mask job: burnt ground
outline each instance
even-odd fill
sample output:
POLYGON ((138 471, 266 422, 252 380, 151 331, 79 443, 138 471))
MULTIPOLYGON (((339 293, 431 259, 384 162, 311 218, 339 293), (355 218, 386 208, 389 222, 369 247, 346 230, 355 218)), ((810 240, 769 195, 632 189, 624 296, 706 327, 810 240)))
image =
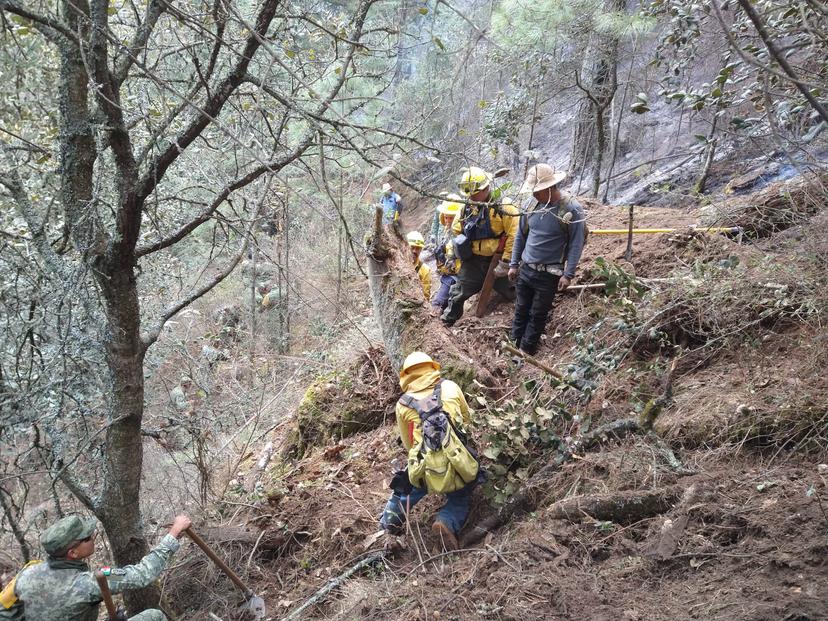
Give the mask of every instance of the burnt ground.
MULTIPOLYGON (((733 275, 732 296, 745 310, 720 319, 738 322, 729 329, 707 319, 722 307, 722 282, 711 282, 709 295, 682 306, 683 314, 665 312, 676 306, 675 281, 655 282, 652 298, 636 300, 643 318, 664 328, 668 342, 641 345, 640 339, 625 340, 605 328, 593 330, 598 346, 611 346, 618 338, 627 354, 617 366, 598 375, 592 399, 576 406, 579 418, 559 425, 562 438, 614 420, 637 417, 645 402, 663 391, 667 359, 677 358, 671 397, 655 422, 662 444, 641 433, 581 451, 548 476, 531 510, 454 554, 434 553, 429 528, 439 499, 429 498, 414 510, 404 549, 344 581, 300 618, 311 619, 577 619, 587 621, 704 619, 814 621, 828 618, 828 470, 826 394, 826 332, 819 320, 801 310, 772 314, 738 284, 756 278, 760 292, 769 278, 782 279, 761 261, 772 255, 793 265, 800 290, 810 294, 808 268, 825 257, 824 215, 758 243, 741 244, 721 236, 669 234, 636 237, 632 263, 623 261, 625 238, 591 236, 585 251, 578 282, 598 282, 595 258, 606 257, 642 279, 675 278, 675 268, 703 270, 738 258, 746 271, 733 275), (561 520, 553 508, 561 499, 635 495, 676 489, 680 498, 652 515, 631 518, 621 507, 612 518, 596 519, 587 512, 561 520), (671 302, 647 316, 647 305, 666 296, 671 302), (709 331, 712 344, 692 341, 702 328, 709 331), (663 447, 671 448, 681 467, 666 459, 663 447), (741 323, 732 318, 753 313, 759 318, 741 323)), ((377 517, 387 497, 392 458, 399 457, 391 405, 377 428, 323 444, 296 461, 274 462, 265 481, 265 496, 245 500, 233 517, 281 539, 265 553, 245 553, 251 586, 267 600, 269 617, 280 620, 376 547, 377 517)), ((497 402, 519 395, 526 380, 545 381, 544 372, 528 365, 518 370, 498 349, 511 321, 511 305, 501 302, 482 320, 467 316, 451 330, 457 342, 502 381, 497 388, 479 394, 497 402)), ((617 299, 592 290, 560 297, 538 358, 564 372, 577 354, 576 334, 621 311, 617 299)), ((699 220, 693 210, 637 208, 636 226, 685 228, 699 220)), ((627 209, 589 205, 591 229, 624 227, 627 209)), ((478 492, 467 530, 494 509, 478 492)), ((203 583, 208 589, 229 590, 214 575, 203 583)), ((227 620, 234 614, 214 607, 212 612, 227 620)), ((378 358, 377 379, 388 372, 378 358)), ((203 612, 186 618, 207 618, 203 612)))

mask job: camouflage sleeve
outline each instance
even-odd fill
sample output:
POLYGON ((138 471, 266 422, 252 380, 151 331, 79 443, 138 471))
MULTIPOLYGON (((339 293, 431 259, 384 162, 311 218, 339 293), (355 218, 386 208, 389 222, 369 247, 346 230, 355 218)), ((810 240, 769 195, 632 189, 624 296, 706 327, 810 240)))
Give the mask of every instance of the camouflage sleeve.
MULTIPOLYGON (((141 588, 149 585, 159 576, 166 566, 169 559, 180 547, 179 541, 171 535, 167 534, 162 539, 139 563, 119 568, 103 568, 104 573, 107 577, 110 591, 114 594, 129 590, 141 588)), ((89 577, 100 598, 100 593, 93 574, 89 572, 89 577)))

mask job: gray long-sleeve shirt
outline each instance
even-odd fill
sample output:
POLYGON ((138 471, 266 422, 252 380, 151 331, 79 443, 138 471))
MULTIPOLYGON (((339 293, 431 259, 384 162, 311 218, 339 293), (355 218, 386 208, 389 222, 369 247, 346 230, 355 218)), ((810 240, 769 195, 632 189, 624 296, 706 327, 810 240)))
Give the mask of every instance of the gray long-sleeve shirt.
POLYGON ((522 262, 527 263, 559 266, 567 278, 573 279, 583 249, 584 241, 584 213, 580 204, 573 199, 564 197, 559 202, 549 205, 536 205, 533 209, 522 216, 513 247, 510 266, 515 267, 522 262), (562 223, 558 215, 561 201, 566 208, 559 211, 562 217, 567 211, 571 212, 571 219, 568 226, 562 223), (528 234, 524 232, 528 223, 528 234))

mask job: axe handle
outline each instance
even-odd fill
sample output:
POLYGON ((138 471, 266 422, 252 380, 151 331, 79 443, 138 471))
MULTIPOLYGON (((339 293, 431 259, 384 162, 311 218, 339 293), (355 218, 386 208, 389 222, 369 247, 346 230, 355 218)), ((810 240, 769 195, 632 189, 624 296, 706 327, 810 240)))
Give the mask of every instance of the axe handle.
POLYGON ((199 535, 194 532, 192 528, 189 528, 184 531, 189 537, 231 580, 247 597, 253 593, 244 583, 233 570, 229 568, 226 564, 199 535))
POLYGON ((115 621, 117 617, 117 610, 115 605, 108 585, 107 578, 101 570, 96 570, 94 575, 99 586, 107 612, 109 619, 115 621))
POLYGON ((506 236, 504 233, 500 238, 497 250, 491 258, 490 264, 479 295, 477 306, 475 310, 475 314, 478 318, 483 316, 486 312, 495 278, 494 273, 499 262, 501 261, 506 242, 506 236))

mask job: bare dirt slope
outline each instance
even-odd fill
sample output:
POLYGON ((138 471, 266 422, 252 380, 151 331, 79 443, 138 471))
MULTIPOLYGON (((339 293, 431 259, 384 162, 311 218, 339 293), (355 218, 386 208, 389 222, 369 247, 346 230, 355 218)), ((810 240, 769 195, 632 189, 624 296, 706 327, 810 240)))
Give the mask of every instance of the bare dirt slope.
MULTIPOLYGON (((587 245, 580 273, 582 283, 620 277, 618 291, 607 295, 593 290, 561 296, 539 356, 547 364, 592 383, 591 399, 563 396, 572 414, 549 423, 573 454, 558 469, 540 470, 556 451, 532 445, 534 459, 524 476, 533 482, 542 474, 530 504, 493 532, 452 554, 433 553, 429 526, 440 499, 427 499, 414 510, 404 549, 345 580, 301 617, 308 619, 576 619, 588 621, 708 619, 814 621, 828 618, 828 470, 825 368, 828 358, 821 305, 827 217, 824 213, 760 240, 739 244, 734 238, 689 234, 636 237, 632 264, 623 261, 624 238, 593 236, 587 245), (655 431, 608 438, 580 450, 571 440, 622 418, 639 421, 648 412, 655 420, 655 431), (628 274, 654 279, 647 293, 635 295, 628 274), (615 262, 624 272, 602 268, 599 257, 615 262)), ((265 595, 272 619, 282 618, 369 551, 379 511, 387 497, 392 458, 400 456, 388 393, 394 381, 386 360, 378 352, 373 369, 362 360, 356 389, 375 383, 385 410, 373 429, 323 442, 297 461, 277 463, 268 474, 265 497, 248 500, 235 519, 283 537, 280 546, 248 563, 255 590, 265 595)), ((528 398, 528 387, 547 383, 545 373, 528 365, 518 369, 498 349, 511 317, 511 306, 502 303, 483 319, 465 318, 451 330, 455 342, 499 381, 469 398, 479 420, 487 420, 502 406, 528 398)), ((635 225, 685 227, 699 221, 694 211, 638 208, 635 225)), ((624 226, 627 210, 589 205, 591 228, 624 226)), ((465 533, 497 510, 481 491, 477 496, 465 533)), ((482 450, 493 435, 482 425, 475 431, 482 450)), ((445 330, 435 319, 433 330, 445 330)))

